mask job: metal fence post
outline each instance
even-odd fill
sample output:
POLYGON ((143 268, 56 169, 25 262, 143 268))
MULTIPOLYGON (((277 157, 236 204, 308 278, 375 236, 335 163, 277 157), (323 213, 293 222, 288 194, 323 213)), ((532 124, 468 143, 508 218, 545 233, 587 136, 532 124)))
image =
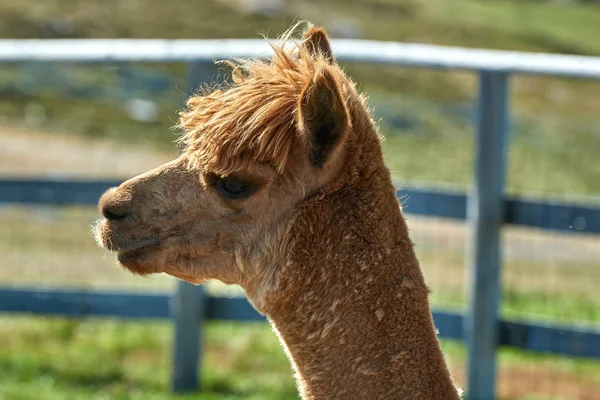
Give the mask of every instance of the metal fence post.
MULTIPOLYGON (((172 307, 171 311, 174 325, 173 358, 173 363, 171 381, 171 387, 173 392, 185 392, 198 391, 200 387, 199 380, 202 355, 202 327, 204 316, 204 295, 202 287, 193 285, 186 282, 179 281, 177 291, 172 300, 172 307)), ((187 78, 187 95, 191 94, 203 83, 212 78, 215 69, 207 68, 207 62, 194 62, 189 64, 187 78)))
POLYGON ((498 312, 501 290, 500 279, 501 257, 501 227, 503 220, 503 214, 506 153, 505 137, 508 127, 509 114, 508 105, 508 74, 482 71, 480 77, 476 134, 475 139, 475 185, 468 199, 468 220, 471 225, 471 240, 469 248, 469 262, 471 266, 471 293, 469 314, 466 319, 465 334, 469 351, 468 358, 466 387, 468 399, 475 400, 491 400, 495 398, 496 358, 496 351, 498 340, 498 312))
POLYGON ((173 358, 173 363, 171 381, 171 388, 173 392, 188 392, 200 390, 199 377, 200 372, 199 363, 201 359, 202 343, 203 301, 203 291, 201 286, 196 286, 186 282, 180 281, 176 293, 172 299, 171 311, 174 325, 173 358))

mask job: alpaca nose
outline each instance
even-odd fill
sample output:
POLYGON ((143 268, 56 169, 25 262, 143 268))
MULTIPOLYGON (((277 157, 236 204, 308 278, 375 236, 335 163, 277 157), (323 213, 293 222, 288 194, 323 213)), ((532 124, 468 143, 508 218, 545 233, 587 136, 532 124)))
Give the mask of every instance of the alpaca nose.
POLYGON ((100 213, 108 220, 113 221, 123 220, 131 215, 131 203, 126 194, 119 191, 118 188, 111 188, 101 198, 99 202, 100 213))
POLYGON ((108 220, 115 221, 124 219, 131 215, 130 214, 130 213, 123 209, 113 208, 110 207, 106 204, 104 204, 101 209, 101 212, 104 217, 108 220))

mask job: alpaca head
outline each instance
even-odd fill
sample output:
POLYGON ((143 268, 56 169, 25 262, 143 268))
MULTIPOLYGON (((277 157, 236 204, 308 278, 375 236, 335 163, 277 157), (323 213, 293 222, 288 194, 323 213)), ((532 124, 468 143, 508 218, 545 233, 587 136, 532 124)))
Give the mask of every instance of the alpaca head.
POLYGON ((173 161, 127 181, 105 193, 100 200, 99 207, 104 217, 97 225, 96 236, 101 246, 117 252, 120 265, 137 274, 166 273, 194 283, 200 283, 210 279, 239 284, 248 290, 258 290, 268 284, 283 259, 285 229, 297 206, 311 196, 327 193, 344 184, 350 174, 347 167, 356 116, 364 111, 362 99, 356 94, 353 84, 334 62, 326 34, 319 28, 310 28, 298 45, 283 41, 280 45, 273 45, 274 55, 271 60, 246 60, 233 62, 232 84, 224 88, 191 96, 180 116, 182 155, 173 161))

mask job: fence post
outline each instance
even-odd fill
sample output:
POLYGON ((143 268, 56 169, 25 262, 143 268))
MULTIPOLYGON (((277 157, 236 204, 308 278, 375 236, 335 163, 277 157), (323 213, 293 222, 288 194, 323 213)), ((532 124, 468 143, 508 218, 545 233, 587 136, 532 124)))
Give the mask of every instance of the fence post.
MULTIPOLYGON (((202 355, 202 327, 204 315, 204 296, 202 287, 193 285, 183 281, 179 281, 177 291, 172 300, 172 315, 174 327, 173 356, 173 363, 171 381, 171 388, 173 392, 185 392, 198 391, 200 387, 199 380, 202 355)), ((208 76, 211 70, 207 67, 206 63, 192 62, 188 67, 186 95, 190 95, 203 83, 213 76, 208 76)))
POLYGON ((500 279, 501 257, 501 225, 503 221, 506 147, 505 138, 508 127, 509 112, 508 107, 508 75, 504 73, 481 71, 475 142, 475 184, 468 200, 468 220, 471 225, 471 238, 468 257, 471 268, 471 295, 468 315, 466 319, 465 332, 468 348, 468 357, 466 391, 469 400, 491 400, 495 399, 496 351, 498 339, 498 312, 501 290, 500 279))
POLYGON ((171 381, 171 390, 176 393, 198 391, 200 387, 198 378, 200 373, 199 363, 201 359, 202 343, 203 301, 203 291, 201 286, 196 286, 183 281, 179 281, 177 291, 172 300, 172 315, 174 327, 173 356, 173 363, 171 381))

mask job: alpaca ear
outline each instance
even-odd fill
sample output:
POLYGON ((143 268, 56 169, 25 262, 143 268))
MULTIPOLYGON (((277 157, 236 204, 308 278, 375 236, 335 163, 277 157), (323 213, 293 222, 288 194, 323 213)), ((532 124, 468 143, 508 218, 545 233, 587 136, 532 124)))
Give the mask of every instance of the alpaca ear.
POLYGON ((341 142, 344 135, 350 127, 350 120, 349 113, 334 77, 327 69, 321 69, 316 72, 312 80, 304 89, 299 100, 298 115, 298 126, 307 139, 310 163, 314 168, 321 168, 325 163, 337 145, 341 142))
POLYGON ((315 57, 319 54, 323 55, 326 61, 332 64, 334 60, 333 55, 328 37, 324 29, 317 27, 310 27, 304 34, 304 39, 302 44, 308 51, 311 56, 315 57))

